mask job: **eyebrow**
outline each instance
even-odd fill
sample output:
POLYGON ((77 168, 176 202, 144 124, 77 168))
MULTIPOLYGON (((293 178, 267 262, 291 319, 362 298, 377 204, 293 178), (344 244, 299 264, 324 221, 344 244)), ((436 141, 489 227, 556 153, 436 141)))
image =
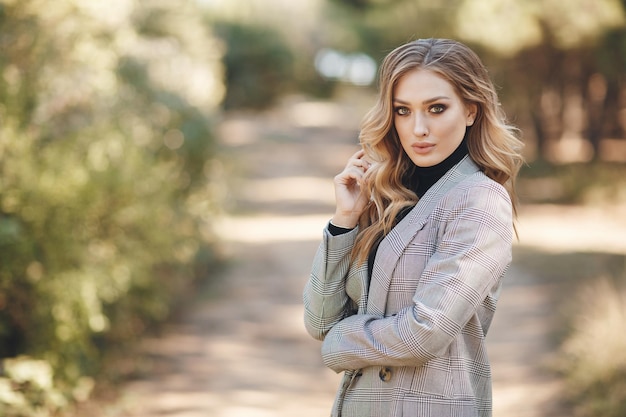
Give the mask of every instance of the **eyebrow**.
MULTIPOLYGON (((450 97, 446 96, 437 96, 423 101, 422 104, 425 105, 442 100, 450 100, 450 97)), ((402 100, 402 99, 395 98, 394 97, 393 102, 398 102, 396 103, 407 105, 411 104, 410 102, 402 100)))

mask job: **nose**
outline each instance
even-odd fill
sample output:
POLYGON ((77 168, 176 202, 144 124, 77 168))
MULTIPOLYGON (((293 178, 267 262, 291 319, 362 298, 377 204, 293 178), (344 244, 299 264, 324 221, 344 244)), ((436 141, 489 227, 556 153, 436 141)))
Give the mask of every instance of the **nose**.
POLYGON ((426 117, 420 112, 416 112, 414 118, 414 124, 413 131, 415 136, 422 137, 428 136, 429 132, 426 117))

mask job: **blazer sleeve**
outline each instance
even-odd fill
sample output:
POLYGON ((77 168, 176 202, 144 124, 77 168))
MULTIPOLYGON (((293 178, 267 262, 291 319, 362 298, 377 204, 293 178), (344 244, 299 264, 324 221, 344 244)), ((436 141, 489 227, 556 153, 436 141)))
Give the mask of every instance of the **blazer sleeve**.
POLYGON ((346 278, 349 271, 351 260, 350 254, 358 232, 358 227, 344 234, 334 236, 325 228, 323 238, 314 258, 311 274, 309 279, 305 286, 303 295, 304 307, 304 318, 305 326, 309 334, 319 340, 323 340, 330 329, 350 313, 353 303, 346 291, 346 278))
POLYGON ((323 343, 322 352, 324 363, 336 372, 376 365, 395 366, 419 366, 436 357, 443 355, 453 340, 457 337, 491 291, 499 282, 511 260, 512 232, 512 207, 507 192, 496 182, 486 182, 467 188, 446 211, 442 226, 444 230, 440 235, 435 251, 422 272, 412 305, 389 317, 383 317, 364 314, 347 317, 332 328, 323 343))

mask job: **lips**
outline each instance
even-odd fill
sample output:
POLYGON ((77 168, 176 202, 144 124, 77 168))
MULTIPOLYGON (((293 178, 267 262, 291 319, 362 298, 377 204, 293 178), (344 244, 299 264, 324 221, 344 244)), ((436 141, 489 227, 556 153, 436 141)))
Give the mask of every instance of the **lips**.
POLYGON ((416 143, 411 145, 412 148, 416 153, 421 154, 425 154, 431 151, 435 146, 436 145, 431 143, 425 142, 419 142, 421 143, 416 143))

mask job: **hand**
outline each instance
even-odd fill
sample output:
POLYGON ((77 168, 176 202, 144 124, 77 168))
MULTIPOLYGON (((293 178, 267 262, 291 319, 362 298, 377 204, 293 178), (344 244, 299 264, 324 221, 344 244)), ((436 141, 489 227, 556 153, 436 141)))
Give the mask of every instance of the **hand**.
POLYGON ((343 171, 334 178, 336 205, 336 211, 331 221, 336 226, 348 228, 354 228, 358 223, 359 217, 367 205, 368 201, 364 191, 364 176, 371 165, 368 161, 364 159, 364 151, 361 150, 352 155, 343 171))

